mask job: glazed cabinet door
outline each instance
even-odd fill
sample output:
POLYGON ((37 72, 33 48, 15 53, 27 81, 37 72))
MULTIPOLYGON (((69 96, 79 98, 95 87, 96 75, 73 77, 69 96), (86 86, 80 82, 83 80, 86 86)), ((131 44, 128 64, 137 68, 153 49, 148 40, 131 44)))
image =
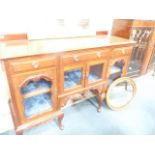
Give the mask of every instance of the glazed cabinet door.
POLYGON ((120 77, 125 76, 126 76, 127 69, 129 60, 129 56, 121 56, 123 57, 114 58, 116 59, 111 59, 110 62, 108 74, 109 76, 109 80, 112 81, 120 77))
POLYGON ((35 71, 12 75, 12 85, 14 92, 15 104, 18 113, 18 117, 20 118, 21 123, 23 123, 40 117, 40 118, 44 115, 48 113, 51 113, 55 111, 57 107, 56 108, 57 98, 57 89, 56 84, 57 86, 56 77, 56 71, 55 67, 51 68, 45 69, 35 71))
POLYGON ((146 53, 147 53, 148 47, 150 40, 151 37, 153 32, 153 28, 151 27, 133 27, 131 31, 131 34, 130 39, 134 40, 135 42, 136 40, 136 44, 132 51, 131 59, 130 60, 129 67, 127 72, 129 76, 134 76, 139 75, 142 69, 143 63, 144 62, 146 53))
POLYGON ((85 66, 82 64, 72 65, 71 63, 71 66, 65 66, 63 71, 62 69, 63 74, 62 72, 61 80, 63 84, 62 87, 63 85, 62 89, 63 87, 63 92, 67 92, 71 91, 81 88, 85 87, 84 86, 84 78, 85 70, 85 66))
POLYGON ((107 66, 108 62, 107 60, 103 59, 104 60, 92 61, 88 63, 87 63, 86 78, 86 86, 89 85, 91 85, 105 81, 106 81, 107 66))

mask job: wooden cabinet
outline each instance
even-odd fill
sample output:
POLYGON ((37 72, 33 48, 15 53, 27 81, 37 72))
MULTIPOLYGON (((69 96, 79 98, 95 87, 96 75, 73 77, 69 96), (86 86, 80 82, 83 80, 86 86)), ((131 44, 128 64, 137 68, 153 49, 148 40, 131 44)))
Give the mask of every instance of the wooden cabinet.
POLYGON ((17 134, 22 134, 24 130, 25 130, 31 127, 47 121, 53 118, 58 118, 59 127, 62 129, 63 128, 62 121, 64 115, 61 109, 62 105, 63 107, 69 99, 74 97, 74 95, 79 94, 83 97, 87 91, 92 91, 98 98, 98 111, 101 111, 102 106, 102 102, 105 96, 106 91, 109 80, 113 80, 118 77, 125 76, 128 67, 128 63, 131 55, 132 48, 132 44, 127 44, 119 45, 120 44, 116 45, 104 47, 90 48, 79 50, 49 54, 36 55, 36 56, 19 57, 10 59, 5 59, 4 62, 9 84, 11 93, 11 101, 10 105, 13 118, 17 134))
POLYGON ((102 81, 106 81, 106 77, 108 61, 108 52, 110 52, 110 50, 109 50, 105 49, 107 50, 102 50, 84 51, 80 51, 74 54, 73 53, 69 54, 65 54, 65 55, 61 57, 61 62, 62 66, 60 70, 61 70, 61 77, 60 81, 64 84, 62 88, 61 89, 61 93, 72 91, 76 89, 80 89, 94 84, 102 81))
POLYGON ((52 116, 57 117, 58 117, 63 114, 58 110, 57 99, 57 75, 56 68, 57 62, 55 57, 48 55, 50 56, 43 56, 27 57, 15 59, 6 60, 5 63, 6 68, 10 86, 12 98, 11 106, 17 133, 18 134, 22 133, 24 129, 33 126, 50 119, 52 116))
POLYGON ((153 48, 155 44, 155 21, 137 20, 115 19, 113 23, 112 35, 113 35, 130 39, 136 41, 136 45, 134 46, 129 64, 128 70, 127 72, 128 76, 135 76, 144 74, 148 71, 149 67, 149 63, 151 63, 151 59, 153 54, 153 48))

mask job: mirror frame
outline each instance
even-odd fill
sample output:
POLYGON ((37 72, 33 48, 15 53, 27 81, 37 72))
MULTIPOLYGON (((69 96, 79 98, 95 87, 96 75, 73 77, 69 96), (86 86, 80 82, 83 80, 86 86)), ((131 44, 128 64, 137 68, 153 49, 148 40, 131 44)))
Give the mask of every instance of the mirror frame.
POLYGON ((113 110, 121 110, 127 107, 128 105, 132 100, 135 96, 136 95, 137 87, 136 89, 136 84, 133 79, 132 79, 128 77, 123 77, 119 78, 112 82, 109 87, 106 94, 106 103, 109 108, 113 110), (110 93, 113 87, 122 82, 127 82, 131 85, 133 89, 132 93, 132 97, 122 106, 116 107, 118 106, 114 106, 110 99, 110 93))

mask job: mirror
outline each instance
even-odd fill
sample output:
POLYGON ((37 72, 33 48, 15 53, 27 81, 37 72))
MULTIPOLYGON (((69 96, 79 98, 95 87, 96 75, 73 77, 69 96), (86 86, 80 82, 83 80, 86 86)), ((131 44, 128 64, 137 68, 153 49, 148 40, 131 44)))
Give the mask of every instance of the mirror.
POLYGON ((120 110, 128 106, 128 105, 131 101, 135 95, 136 93, 136 85, 135 83, 131 78, 127 77, 123 77, 118 79, 113 82, 112 83, 109 87, 107 91, 106 98, 107 105, 113 110, 120 110))

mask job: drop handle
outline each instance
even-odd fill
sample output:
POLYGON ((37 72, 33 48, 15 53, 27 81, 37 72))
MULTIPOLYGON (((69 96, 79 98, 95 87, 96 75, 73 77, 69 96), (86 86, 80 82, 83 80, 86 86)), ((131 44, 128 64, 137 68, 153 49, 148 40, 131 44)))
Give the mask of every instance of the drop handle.
POLYGON ((121 49, 121 53, 123 54, 127 53, 125 51, 125 49, 121 49))
POLYGON ((39 68, 39 62, 37 61, 33 61, 32 63, 32 67, 36 69, 39 68))
POLYGON ((80 60, 80 56, 78 55, 74 55, 73 58, 75 62, 76 60, 76 62, 80 60))
POLYGON ((97 52, 96 55, 97 58, 101 58, 101 52, 97 52))

